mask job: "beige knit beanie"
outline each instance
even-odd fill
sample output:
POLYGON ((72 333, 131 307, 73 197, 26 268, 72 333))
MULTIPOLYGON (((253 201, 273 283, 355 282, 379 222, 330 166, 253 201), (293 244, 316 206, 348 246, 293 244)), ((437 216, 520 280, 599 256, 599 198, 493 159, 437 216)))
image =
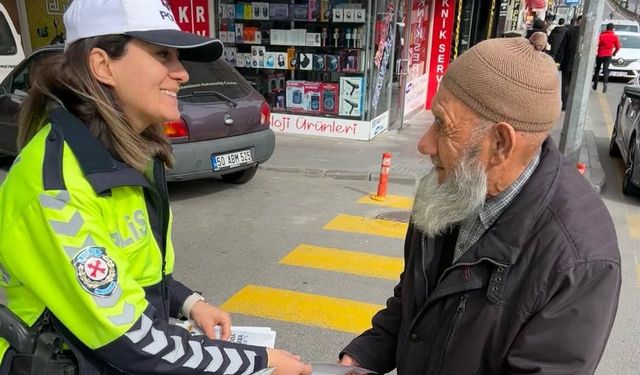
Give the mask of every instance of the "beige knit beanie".
POLYGON ((552 58, 545 53, 537 50, 530 41, 524 38, 499 38, 486 40, 476 45, 461 55, 450 64, 442 80, 444 87, 465 104, 482 116, 492 121, 510 123, 516 130, 530 132, 548 131, 557 123, 561 110, 560 86, 557 67, 552 58))

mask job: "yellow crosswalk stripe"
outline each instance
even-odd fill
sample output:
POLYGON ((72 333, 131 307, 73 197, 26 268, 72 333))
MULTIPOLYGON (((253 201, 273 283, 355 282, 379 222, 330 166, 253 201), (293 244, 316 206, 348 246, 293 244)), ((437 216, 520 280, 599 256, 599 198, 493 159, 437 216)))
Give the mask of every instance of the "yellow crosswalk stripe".
POLYGON ((293 250, 280 261, 280 264, 307 267, 317 269, 340 272, 390 280, 398 280, 399 276, 403 269, 403 259, 398 257, 383 256, 366 253, 333 248, 314 246, 305 244, 301 244, 293 250))
POLYGON ((627 216, 627 220, 629 231, 630 237, 633 239, 640 239, 640 215, 638 214, 628 214, 627 216))
POLYGON ((229 312, 278 320, 319 327, 356 334, 360 333, 371 327, 371 317, 385 306, 344 299, 336 298, 254 285, 247 285, 223 304, 221 308, 229 312))
POLYGON ((401 209, 411 209, 413 206, 413 201, 414 201, 412 197, 402 196, 388 195, 382 200, 376 199, 372 199, 374 194, 361 197, 356 203, 374 205, 394 208, 401 209))
POLYGON ((325 225, 323 229, 347 232, 367 234, 389 237, 403 239, 406 233, 408 227, 407 223, 398 222, 380 219, 368 218, 366 217, 341 214, 325 225))

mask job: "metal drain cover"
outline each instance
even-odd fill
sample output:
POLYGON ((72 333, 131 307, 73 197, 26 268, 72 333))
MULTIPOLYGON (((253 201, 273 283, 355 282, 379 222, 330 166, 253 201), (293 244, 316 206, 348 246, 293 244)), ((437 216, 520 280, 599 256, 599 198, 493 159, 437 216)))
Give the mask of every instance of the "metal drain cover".
POLYGON ((376 216, 376 219, 388 220, 389 221, 404 222, 408 223, 410 219, 411 212, 409 211, 393 211, 389 212, 385 212, 380 214, 376 216))

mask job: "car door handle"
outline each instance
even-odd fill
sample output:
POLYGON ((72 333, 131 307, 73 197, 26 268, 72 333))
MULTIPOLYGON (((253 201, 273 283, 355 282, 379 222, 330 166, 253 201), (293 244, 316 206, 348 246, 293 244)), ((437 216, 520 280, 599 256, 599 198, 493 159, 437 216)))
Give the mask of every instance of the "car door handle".
POLYGON ((227 113, 225 113, 224 117, 224 121, 225 125, 229 126, 233 125, 234 121, 231 116, 227 113))

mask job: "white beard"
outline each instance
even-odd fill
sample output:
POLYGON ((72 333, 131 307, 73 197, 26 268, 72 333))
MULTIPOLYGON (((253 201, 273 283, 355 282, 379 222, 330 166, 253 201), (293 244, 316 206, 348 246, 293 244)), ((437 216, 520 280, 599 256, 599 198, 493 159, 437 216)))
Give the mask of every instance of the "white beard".
POLYGON ((412 213, 412 221, 417 228, 430 237, 434 237, 442 233, 452 225, 478 214, 486 199, 487 191, 487 174, 483 165, 473 156, 465 155, 453 172, 442 184, 438 183, 438 175, 435 168, 422 178, 418 187, 412 213))

